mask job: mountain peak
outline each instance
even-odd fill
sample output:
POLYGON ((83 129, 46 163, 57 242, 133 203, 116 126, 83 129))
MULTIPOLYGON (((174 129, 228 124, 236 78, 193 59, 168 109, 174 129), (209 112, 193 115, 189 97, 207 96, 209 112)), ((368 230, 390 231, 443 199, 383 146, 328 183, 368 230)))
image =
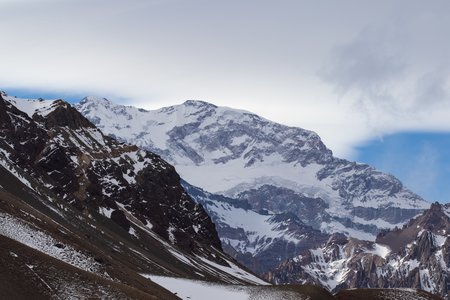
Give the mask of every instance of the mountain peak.
POLYGON ((49 128, 57 126, 67 126, 73 129, 86 128, 92 128, 95 126, 79 112, 67 102, 61 99, 51 100, 45 100, 41 98, 37 99, 22 99, 9 96, 2 96, 0 97, 8 102, 20 111, 27 114, 31 119, 42 121, 49 128))
POLYGON ((210 107, 217 108, 217 106, 211 103, 201 100, 186 100, 182 105, 186 106, 201 107, 210 107))
POLYGON ((412 221, 413 224, 417 223, 416 226, 420 226, 421 228, 429 230, 433 232, 437 232, 442 230, 446 230, 450 229, 450 217, 445 213, 442 205, 437 202, 431 204, 430 209, 426 211, 420 216, 416 220, 416 222, 412 221))
POLYGON ((440 203, 436 202, 434 203, 432 203, 430 207, 430 211, 437 212, 444 212, 443 207, 440 203))

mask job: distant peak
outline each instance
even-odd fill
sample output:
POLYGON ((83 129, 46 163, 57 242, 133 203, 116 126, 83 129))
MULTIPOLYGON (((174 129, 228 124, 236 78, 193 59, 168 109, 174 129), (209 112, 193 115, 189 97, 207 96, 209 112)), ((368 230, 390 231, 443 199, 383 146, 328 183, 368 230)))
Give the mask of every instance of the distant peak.
POLYGON ((430 205, 430 209, 426 210, 422 215, 418 217, 410 223, 414 227, 420 226, 421 228, 429 230, 433 232, 436 232, 440 230, 444 230, 448 231, 450 227, 450 219, 444 211, 443 206, 436 202, 430 205))
POLYGON ((429 209, 425 211, 424 212, 421 217, 423 221, 429 222, 431 221, 435 223, 436 221, 442 219, 447 219, 447 217, 444 211, 444 208, 440 203, 436 202, 432 203, 429 209))
POLYGON ((443 212, 443 207, 440 203, 436 202, 434 203, 432 203, 430 207, 430 211, 439 212, 443 212))
POLYGON ((182 104, 185 106, 190 106, 201 107, 205 106, 217 108, 217 106, 208 102, 201 100, 187 100, 182 104))

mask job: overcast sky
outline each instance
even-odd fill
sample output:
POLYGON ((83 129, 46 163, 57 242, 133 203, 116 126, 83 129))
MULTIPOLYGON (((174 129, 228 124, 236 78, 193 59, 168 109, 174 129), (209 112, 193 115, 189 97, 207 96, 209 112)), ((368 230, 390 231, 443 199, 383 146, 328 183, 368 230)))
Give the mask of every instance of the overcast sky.
POLYGON ((114 101, 151 109, 183 102, 187 99, 201 99, 217 104, 249 110, 280 123, 298 126, 316 131, 337 156, 353 158, 357 147, 374 138, 401 131, 450 131, 450 68, 450 1, 299 1, 230 0, 224 1, 200 0, 132 0, 128 1, 108 0, 71 1, 59 0, 0 0, 0 35, 2 44, 0 48, 0 88, 7 91, 20 89, 67 95, 92 95, 108 97, 114 101))

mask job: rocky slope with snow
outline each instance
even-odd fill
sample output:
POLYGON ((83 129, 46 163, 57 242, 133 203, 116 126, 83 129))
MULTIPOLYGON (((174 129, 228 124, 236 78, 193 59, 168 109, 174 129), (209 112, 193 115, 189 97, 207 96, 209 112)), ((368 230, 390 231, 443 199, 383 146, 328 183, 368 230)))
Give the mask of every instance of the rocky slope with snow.
POLYGON ((363 241, 339 235, 334 235, 321 247, 308 250, 284 263, 275 271, 267 274, 268 279, 276 283, 284 283, 319 284, 332 291, 349 288, 418 288, 446 298, 449 294, 450 264, 450 219, 442 205, 435 203, 421 215, 409 222, 402 228, 383 232, 378 235, 376 242, 363 241))
POLYGON ((250 269, 259 274, 263 274, 277 267, 280 262, 295 256, 303 251, 320 245, 327 241, 328 235, 303 223, 295 213, 282 213, 274 214, 264 210, 254 211, 249 203, 243 201, 209 193, 199 188, 194 187, 186 182, 182 182, 187 192, 194 200, 202 205, 211 217, 215 224, 222 241, 222 246, 225 251, 250 269))

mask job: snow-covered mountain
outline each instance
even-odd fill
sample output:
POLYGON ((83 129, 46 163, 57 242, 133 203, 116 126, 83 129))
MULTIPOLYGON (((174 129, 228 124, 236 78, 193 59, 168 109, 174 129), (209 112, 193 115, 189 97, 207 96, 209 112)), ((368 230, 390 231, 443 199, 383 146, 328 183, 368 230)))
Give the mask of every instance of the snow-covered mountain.
POLYGON ((382 228, 393 228, 401 225, 428 207, 428 203, 404 187, 399 180, 392 176, 378 171, 367 165, 355 163, 333 157, 332 153, 321 141, 318 135, 310 131, 275 123, 248 112, 214 105, 203 101, 187 101, 182 104, 151 111, 114 104, 106 99, 87 97, 75 107, 105 133, 118 139, 155 152, 174 165, 184 180, 208 192, 243 200, 250 199, 252 208, 276 213, 293 212, 308 225, 329 233, 340 232, 363 239, 374 240, 377 232, 382 228), (302 218, 311 215, 310 206, 298 204, 297 198, 314 199, 313 217, 302 218))
MULTIPOLYGON (((224 250, 250 269, 260 274, 271 274, 279 266, 309 249, 320 249, 327 246, 331 234, 345 234, 341 237, 346 240, 363 240, 369 252, 384 249, 372 244, 381 230, 399 228, 431 205, 404 187, 400 181, 369 166, 335 158, 314 132, 275 123, 248 112, 214 105, 203 101, 187 101, 182 104, 151 111, 114 104, 108 100, 87 97, 76 105, 77 109, 105 133, 122 141, 136 144, 141 147, 155 152, 174 165, 185 182, 184 186, 190 196, 204 207, 216 225, 224 250)), ((344 262, 339 262, 334 267, 342 267, 339 271, 327 270, 332 273, 325 281, 317 280, 312 282, 330 289, 343 287, 341 280, 346 279, 344 262)), ((285 269, 290 275, 284 283, 306 280, 309 273, 293 268, 285 269)), ((276 276, 267 276, 271 280, 278 280, 276 276)), ((331 253, 340 253, 338 248, 331 253)))
POLYGON ((435 203, 421 215, 407 223, 403 228, 380 233, 375 242, 362 241, 337 234, 332 236, 323 246, 305 251, 299 255, 285 262, 274 271, 267 275, 270 280, 276 283, 318 284, 326 287, 331 291, 348 288, 384 288, 401 287, 418 288, 447 298, 449 294, 450 262, 450 219, 441 204, 435 203))

